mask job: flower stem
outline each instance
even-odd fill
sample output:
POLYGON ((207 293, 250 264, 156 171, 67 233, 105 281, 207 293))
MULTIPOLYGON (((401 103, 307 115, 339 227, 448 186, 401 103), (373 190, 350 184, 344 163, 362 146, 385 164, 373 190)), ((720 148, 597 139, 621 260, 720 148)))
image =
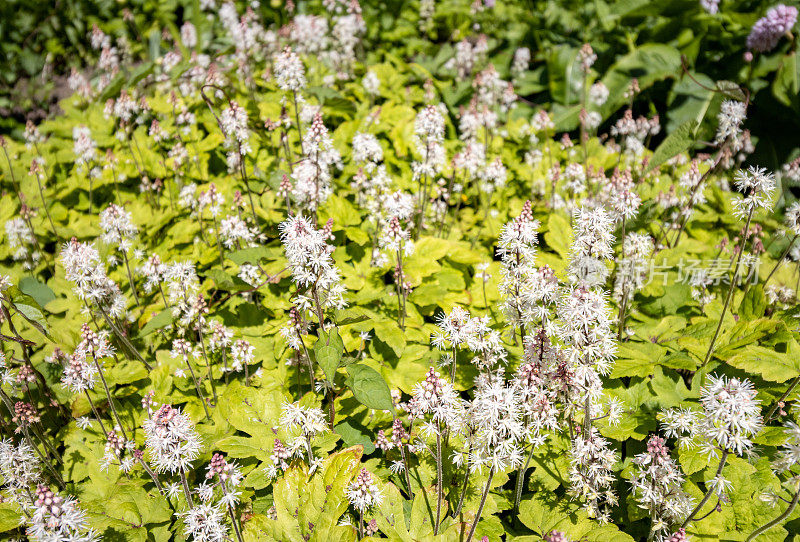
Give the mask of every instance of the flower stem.
POLYGON ((204 409, 207 419, 211 420, 211 416, 207 406, 205 397, 201 389, 188 357, 189 356, 184 356, 186 363, 192 377, 195 387, 204 409))
POLYGON ((442 476, 443 478, 442 461, 442 449, 441 435, 437 431, 436 438, 437 441, 436 446, 437 479, 437 503, 436 520, 434 524, 434 535, 438 535, 438 531, 441 520, 441 509, 442 499, 443 483, 442 476))
POLYGON ((193 501, 189 487, 183 467, 181 466, 179 470, 180 475, 182 484, 187 501, 190 508, 194 508, 193 501))
POLYGON ((482 513, 488 494, 494 474, 494 467, 492 467, 489 472, 489 476, 484 488, 479 506, 474 519, 471 526, 466 542, 472 542, 477 525, 481 517, 482 513))
POLYGON ((800 382, 800 376, 797 376, 791 383, 789 387, 785 393, 778 399, 765 417, 764 422, 765 425, 771 420, 774 414, 779 407, 781 402, 783 402, 792 392, 800 382))
MULTIPOLYGON (((231 520, 238 542, 244 542, 240 529, 239 525, 234 513, 234 508, 229 504, 227 508, 230 516, 231 520)), ((228 492, 226 485, 224 481, 221 482, 223 491, 227 494, 228 492)))
POLYGON ((108 434, 106 430, 98 412, 88 392, 88 390, 84 390, 92 411, 94 413, 95 417, 100 425, 102 431, 104 435, 106 440, 108 440, 108 434))
POLYGON ((794 510, 800 498, 800 489, 795 494, 787 509, 783 513, 773 520, 755 530, 746 540, 746 542, 750 542, 756 538, 756 537, 777 525, 789 516, 794 510))
POLYGON ((766 288, 767 284, 773 275, 777 270, 783 262, 800 234, 795 234, 794 236, 785 249, 778 260, 773 268, 763 283, 763 287, 766 288))
POLYGON ((113 322, 103 308, 98 304, 97 307, 107 323, 117 337, 138 360, 142 362, 147 370, 152 370, 152 366, 146 361, 144 359, 138 351, 113 322))
POLYGON ((204 341, 204 336, 201 328, 198 330, 202 353, 207 367, 209 381, 211 386, 213 398, 212 406, 216 406, 218 399, 214 380, 212 370, 212 365, 211 361, 208 357, 204 341))
POLYGON ((534 446, 532 444, 524 467, 521 465, 518 470, 517 477, 515 492, 515 499, 514 510, 518 512, 523 490, 524 476, 526 472, 533 455, 534 450, 534 446))
POLYGON ((156 474, 149 466, 145 461, 143 457, 135 455, 146 472, 150 475, 158 490, 163 496, 164 490, 160 483, 156 474))
POLYGON ((115 407, 114 402, 109 389, 106 381, 104 375, 102 368, 98 362, 97 357, 93 356, 93 359, 98 370, 109 404, 116 421, 126 441, 128 440, 124 427, 115 407))
POLYGON ((126 252, 123 250, 123 256, 125 263, 131 290, 133 296, 137 306, 140 306, 140 304, 133 277, 126 252))
POLYGON ((755 207, 751 207, 747 219, 737 257, 733 270, 733 274, 728 292, 726 297, 724 306, 715 332, 704 360, 701 367, 704 367, 708 362, 712 354, 715 343, 719 335, 724 319, 725 314, 730 304, 738 275, 739 266, 747 239, 749 227, 755 207))
MULTIPOLYGON (((458 503, 456 507, 453 511, 453 518, 457 517, 462 509, 468 487, 468 484, 471 472, 467 467, 465 474, 464 480, 458 503)), ((467 456, 468 458, 472 453, 474 443, 470 442, 469 450, 467 456)))
MULTIPOLYGON (((684 521, 681 526, 681 528, 685 529, 700 511, 710 498, 715 489, 710 487, 700 502, 684 521)), ((726 463, 729 453, 728 451, 724 451, 720 460, 720 462, 715 475, 715 478, 721 475, 721 473, 726 463)))

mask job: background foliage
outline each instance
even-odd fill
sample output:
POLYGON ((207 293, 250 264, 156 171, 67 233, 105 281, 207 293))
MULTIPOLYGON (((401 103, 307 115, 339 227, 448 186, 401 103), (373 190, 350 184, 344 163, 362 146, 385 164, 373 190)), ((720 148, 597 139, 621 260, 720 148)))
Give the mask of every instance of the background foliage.
MULTIPOLYGON (((182 540, 177 499, 160 496, 147 477, 100 469, 105 448, 98 428, 81 429, 73 419, 90 413, 90 403, 60 387, 61 367, 48 362, 56 346, 68 352, 76 347, 87 315, 55 259, 66 240, 94 241, 101 233, 96 212, 118 196, 140 229, 137 247, 168 260, 194 262, 213 317, 256 347, 251 386, 212 367, 220 398, 208 421, 190 380, 175 375, 182 363, 168 354, 177 329, 157 293, 143 297, 141 308, 131 303, 124 333, 156 368, 149 372, 135 359, 108 360, 108 380, 127 426, 138 429, 144 420, 141 397, 152 391, 159 402, 180 405, 194 419, 205 446, 190 481, 198 484, 214 451, 240 462, 245 476, 240 510, 247 540, 356 540, 355 528, 339 523, 348 510, 345 488, 363 465, 376 474, 385 500, 373 514, 381 535, 394 540, 461 540, 481 495, 469 492, 463 517, 447 519, 440 534, 433 536, 430 495, 436 479, 435 464, 423 458, 414 465, 415 499, 401 491, 405 483, 374 444, 378 430, 389 430, 394 414, 385 409, 386 387, 407 396, 442 354, 430 345, 437 315, 463 305, 503 330, 496 244, 502 225, 519 214, 525 200, 534 199, 534 216, 541 221, 539 261, 564 274, 572 232, 568 210, 551 208, 544 198, 547 163, 526 163, 524 153, 539 149, 561 164, 576 160, 574 152, 548 137, 533 143, 527 135, 531 115, 542 107, 552 111, 557 132, 578 133, 575 56, 583 43, 590 42, 599 55, 592 74, 611 89, 600 131, 608 131, 626 104, 624 90, 634 76, 643 90, 633 107, 636 114, 659 114, 669 134, 691 120, 699 126, 648 157, 664 159, 636 188, 645 204, 630 229, 658 236, 662 215, 654 200, 688 170, 688 160, 713 137, 722 100, 731 96, 730 80, 751 88, 748 124, 757 146, 749 161, 776 169, 793 156, 799 113, 796 43, 785 38, 777 50, 748 64, 742 57, 744 39, 765 6, 750 2, 723 2, 721 13, 712 16, 691 1, 551 2, 503 3, 474 16, 467 2, 440 3, 431 24, 421 32, 416 2, 363 3, 367 31, 355 80, 326 85, 327 70, 310 58, 308 101, 319 105, 337 148, 349 151, 353 135, 366 124, 379 139, 396 188, 412 193, 413 120, 426 101, 424 84, 432 79, 434 96, 447 105, 447 149, 450 156, 459 148, 456 125, 459 108, 468 105, 473 89, 444 64, 454 55, 453 41, 472 34, 476 19, 489 37, 489 58, 507 79, 514 49, 525 44, 534 52, 533 64, 516 85, 524 101, 503 120, 503 132, 489 147, 508 166, 509 183, 484 204, 476 187, 468 188, 444 228, 423 232, 404 267, 410 287, 405 328, 399 327, 390 265, 371 267, 372 240, 368 217, 350 183, 359 168, 345 152, 344 168, 334 180, 335 192, 319 210, 320 225, 332 218, 332 242, 350 306, 333 314, 342 337, 342 357, 328 367, 312 336, 305 337, 320 366, 316 376, 330 380, 336 391, 335 430, 314 441, 314 452, 323 460, 314 471, 298 460, 274 482, 265 475, 276 438, 287 438, 279 416, 286 400, 321 407, 279 331, 289 318, 291 281, 284 276, 254 291, 236 276, 244 264, 260 264, 265 275, 277 275, 287 264, 277 234, 287 211, 278 191, 286 166, 280 156, 280 133, 264 128, 266 121, 280 119, 284 95, 267 76, 267 63, 256 66, 253 86, 235 79, 226 90, 247 109, 254 140, 250 179, 262 241, 255 247, 226 251, 221 263, 217 246, 202 239, 201 222, 162 194, 149 198, 139 191, 143 171, 171 186, 192 183, 205 190, 213 182, 229 203, 244 186, 227 168, 223 138, 213 111, 197 95, 185 101, 197 120, 183 136, 192 158, 184 169, 173 165, 140 125, 132 133, 142 143, 134 150, 117 136, 116 122, 103 114, 105 100, 134 87, 147 93, 149 106, 168 131, 178 131, 168 93, 149 83, 168 44, 161 33, 176 36, 183 20, 193 21, 206 48, 221 54, 231 50, 230 42, 193 2, 66 2, 62 5, 3 2, 2 74, 8 86, 2 107, 15 108, 6 118, 9 162, 1 160, 5 195, 0 204, 0 222, 19 215, 14 184, 33 202, 40 192, 28 169, 34 156, 44 156, 49 170, 45 193, 56 233, 50 232, 42 212, 33 221, 44 259, 27 271, 8 241, 0 247, 0 258, 13 285, 5 294, 20 333, 34 342, 30 359, 47 386, 66 415, 37 395, 45 429, 63 458, 62 477, 90 514, 91 523, 109 540, 182 540), (68 64, 96 76, 86 36, 94 22, 110 35, 128 37, 131 60, 100 95, 87 101, 76 95, 59 102, 60 112, 38 124, 46 139, 35 149, 22 143, 22 121, 59 83, 54 74, 68 64), (73 127, 88 124, 99 148, 121 157, 115 170, 105 167, 91 187, 73 152, 73 127), (367 97, 360 82, 367 66, 378 75, 382 88, 374 100, 367 97), (478 264, 488 264, 486 283, 477 272, 478 264)), ((796 301, 777 303, 758 285, 737 291, 711 363, 701 365, 723 307, 726 284, 712 285, 713 301, 700 304, 678 274, 686 262, 718 260, 721 239, 734 241, 742 226, 732 215, 727 171, 715 175, 680 244, 657 253, 667 281, 652 281, 635 296, 626 337, 605 387, 625 403, 626 414, 621 425, 597 424, 621 456, 615 486, 622 497, 609 525, 600 525, 567 496, 569 439, 557 434, 535 454, 519 514, 512 513, 513 481, 506 473, 495 477, 477 533, 492 540, 534 541, 557 529, 577 541, 646 540, 651 520, 634 504, 628 485, 632 457, 645 449, 645 438, 658 431, 657 413, 664 408, 696 405, 704 376, 712 371, 753 380, 763 405, 772 405, 800 375, 796 301)), ((759 498, 766 489, 781 490, 781 481, 769 467, 785 437, 774 423, 758 436, 759 455, 751 460, 732 458, 725 475, 733 482, 729 503, 690 527, 697 539, 741 540, 777 513, 759 498)), ((764 213, 757 217, 765 247, 757 274, 763 281, 788 244, 780 216, 764 213)), ((717 467, 694 450, 680 450, 675 456, 687 476, 686 490, 698 498, 717 467)), ((596 137, 585 142, 588 165, 611 172, 621 158, 596 137)), ((20 511, 10 502, 0 502, 0 532, 18 537, 20 511)), ((797 511, 762 538, 777 541, 800 534, 797 511)), ((254 9, 265 24, 287 22, 282 6, 266 3, 254 9)), ((478 370, 462 362, 455 387, 468 396, 478 370)), ((109 274, 131 298, 125 267, 109 265, 109 274)), ((773 282, 795 286, 796 266, 783 265, 773 282)), ((506 335, 511 368, 519 364, 523 348, 506 335)), ((457 471, 444 471, 447 487, 461 479, 457 471)), ((114 248, 98 242, 102 257, 112 259, 114 248)), ((298 10, 323 11, 317 4, 298 3, 298 10)), ((18 355, 19 346, 4 344, 4 351, 18 355)), ((95 389, 93 401, 103 403, 105 395, 95 389)))

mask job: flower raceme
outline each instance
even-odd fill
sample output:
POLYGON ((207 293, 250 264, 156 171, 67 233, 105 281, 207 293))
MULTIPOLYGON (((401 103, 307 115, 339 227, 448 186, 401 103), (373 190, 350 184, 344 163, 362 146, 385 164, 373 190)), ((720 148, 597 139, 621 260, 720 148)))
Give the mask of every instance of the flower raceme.
POLYGON ((733 377, 708 375, 706 384, 701 391, 701 400, 702 410, 670 409, 663 413, 662 424, 668 437, 678 438, 680 445, 688 447, 698 446, 703 453, 715 457, 721 452, 728 452, 739 456, 752 454, 754 444, 752 439, 763 427, 760 404, 756 397, 756 391, 751 381, 733 377))
POLYGON ((159 472, 168 472, 172 474, 176 472, 188 469, 199 454, 201 449, 201 442, 192 422, 187 415, 169 405, 162 405, 154 414, 144 421, 142 427, 145 434, 146 444, 153 464, 159 472))

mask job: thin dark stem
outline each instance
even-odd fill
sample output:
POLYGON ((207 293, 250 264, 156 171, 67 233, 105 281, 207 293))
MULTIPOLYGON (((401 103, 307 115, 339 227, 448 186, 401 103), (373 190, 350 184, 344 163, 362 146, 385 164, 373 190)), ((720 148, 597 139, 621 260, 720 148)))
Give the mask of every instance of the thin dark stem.
POLYGON ((135 455, 144 469, 151 477, 159 492, 163 495, 164 493, 163 487, 161 485, 156 474, 149 466, 145 461, 143 457, 135 455))
POLYGON ((719 335, 724 319, 725 314, 730 304, 738 275, 739 266, 748 236, 749 227, 755 207, 751 207, 747 219, 745 227, 743 231, 742 239, 736 261, 733 269, 733 273, 723 309, 718 324, 706 355, 701 367, 705 366, 708 362, 712 354, 715 343, 719 335))
POLYGON ((472 542, 477 525, 481 517, 482 513, 488 494, 494 474, 494 469, 493 466, 489 472, 489 476, 483 491, 480 503, 474 519, 471 526, 466 542, 472 542))
POLYGON ((526 472, 532 457, 535 448, 532 444, 524 467, 523 468, 522 464, 518 470, 517 477, 515 492, 515 501, 514 510, 518 512, 523 490, 524 478, 525 472, 526 472))
MULTIPOLYGON (((685 520, 682 524, 681 528, 686 528, 705 505, 715 490, 713 488, 709 488, 703 498, 685 520)), ((715 478, 721 475, 721 473, 726 463, 729 453, 728 451, 724 451, 720 460, 720 462, 715 475, 715 478)))
POLYGON ((409 499, 413 501, 414 495, 411 484, 408 461, 405 448, 405 444, 401 442, 399 448, 400 448, 401 458, 404 464, 404 472, 407 488, 409 499))
MULTIPOLYGON (((237 520, 235 516, 233 507, 229 505, 228 510, 231 520, 238 542, 244 542, 237 520)), ((227 494, 228 492, 225 482, 221 481, 223 491, 227 494)))
POLYGON ((791 249, 799 234, 795 234, 794 236, 783 252, 773 268, 763 283, 763 287, 766 288, 767 284, 771 278, 783 262, 786 257, 791 249))
POLYGON ((437 430, 436 439, 436 452, 437 474, 437 496, 436 519, 434 526, 434 535, 437 535, 441 519, 441 510, 443 486, 442 453, 442 443, 440 434, 437 430))
POLYGON ((800 499, 800 491, 796 491, 788 507, 783 513, 773 520, 755 530, 746 540, 746 542, 750 542, 763 533, 780 523, 791 515, 800 499))
POLYGON ((217 222, 216 216, 213 216, 214 228, 215 228, 217 244, 219 252, 220 260, 220 267, 224 270, 224 251, 220 239, 220 233, 219 228, 217 222))
POLYGON ((775 403, 770 410, 764 419, 764 424, 768 424, 779 407, 792 392, 800 382, 800 376, 797 376, 790 384, 790 385, 786 391, 775 403))
MULTIPOLYGON (((471 472, 467 467, 465 474, 464 480, 461 491, 458 503, 456 507, 453 512, 453 516, 454 518, 458 516, 462 508, 468 488, 469 481, 471 472)), ((470 442, 469 450, 467 456, 471 455, 473 448, 473 444, 474 443, 470 442)))
POLYGON ((212 371, 212 364, 207 354, 202 329, 199 329, 198 332, 201 346, 201 350, 207 367, 208 376, 212 391, 213 400, 212 405, 216 406, 218 399, 217 395, 216 388, 212 371))
POLYGON ((133 277, 126 251, 122 251, 125 263, 131 290, 133 296, 137 306, 140 306, 140 304, 133 277))
POLYGON ((295 115, 295 119, 297 127, 299 142, 302 154, 305 155, 303 139, 302 130, 299 118, 299 111, 297 101, 297 94, 295 90, 292 91, 293 97, 294 109, 295 115))
POLYGON ((180 467, 179 471, 183 487, 188 504, 190 508, 194 508, 193 501, 189 487, 183 467, 180 467))
POLYGON ((587 393, 584 405, 584 417, 583 424, 584 438, 589 438, 591 427, 591 416, 590 412, 591 402, 591 397, 587 390, 587 393))
POLYGON ((152 366, 146 361, 144 359, 138 351, 133 345, 122 333, 109 317, 103 308, 98 304, 97 307, 106 322, 120 341, 124 344, 137 359, 142 362, 147 370, 152 370, 152 366))
POLYGON ((57 240, 59 239, 58 235, 49 211, 44 195, 40 177, 37 173, 35 176, 36 178, 43 207, 51 228, 53 234, 57 240))
POLYGON ((16 193, 19 202, 21 207, 23 204, 22 193, 19 185, 16 180, 16 177, 13 170, 12 163, 9 156, 5 145, 0 145, 3 149, 4 154, 9 168, 10 177, 16 193))
POLYGON ((106 440, 108 440, 108 434, 97 410, 88 392, 88 390, 84 390, 92 411, 101 427, 101 429, 104 435, 106 440))
POLYGON ((102 368, 98 361, 97 357, 93 356, 93 359, 97 368, 111 409, 117 423, 126 441, 128 440, 124 427, 115 407, 114 402, 106 381, 104 375, 102 368))
POLYGON ((35 434, 43 444, 46 452, 51 457, 58 463, 63 465, 63 461, 44 434, 37 426, 37 424, 31 424, 31 428, 35 434))
POLYGON ((184 356, 186 363, 192 377, 198 396, 202 403, 207 419, 211 420, 211 416, 207 406, 205 397, 201 389, 198 381, 194 372, 188 356, 184 356))
POLYGON ((40 461, 45 464, 56 480, 61 489, 65 488, 65 484, 63 479, 59 473, 56 470, 52 464, 44 455, 35 444, 32 439, 26 425, 21 426, 21 427, 30 447, 34 450, 40 461))

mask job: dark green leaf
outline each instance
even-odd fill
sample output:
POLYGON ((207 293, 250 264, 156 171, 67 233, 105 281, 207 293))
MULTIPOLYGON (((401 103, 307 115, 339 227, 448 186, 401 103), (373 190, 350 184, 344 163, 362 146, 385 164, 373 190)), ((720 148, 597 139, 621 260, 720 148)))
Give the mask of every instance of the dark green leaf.
POLYGON ((21 292, 30 296, 43 308, 50 302, 56 299, 56 296, 50 288, 33 277, 25 277, 19 281, 19 289, 21 292))
POLYGON ((314 351, 317 362, 323 370, 329 384, 333 384, 335 374, 343 355, 344 349, 344 345, 336 327, 335 327, 328 333, 321 332, 321 336, 317 340, 314 346, 314 351))
POLYGON ((378 410, 387 410, 391 411, 394 407, 391 395, 389 388, 381 374, 370 367, 362 364, 355 364, 347 367, 347 371, 349 375, 346 384, 351 390, 355 398, 361 403, 370 408, 378 410))
POLYGON ((165 327, 169 325, 175 320, 171 309, 165 309, 152 318, 147 323, 141 330, 140 336, 145 336, 157 330, 165 327))
POLYGON ((647 166, 647 172, 654 170, 673 157, 690 149, 694 142, 694 131, 697 125, 696 121, 692 120, 684 123, 671 133, 658 147, 653 154, 647 166))
POLYGON ((345 446, 349 447, 357 445, 362 445, 366 455, 370 454, 376 449, 373 441, 367 433, 368 429, 354 421, 349 420, 339 424, 334 427, 334 431, 341 436, 345 446))

